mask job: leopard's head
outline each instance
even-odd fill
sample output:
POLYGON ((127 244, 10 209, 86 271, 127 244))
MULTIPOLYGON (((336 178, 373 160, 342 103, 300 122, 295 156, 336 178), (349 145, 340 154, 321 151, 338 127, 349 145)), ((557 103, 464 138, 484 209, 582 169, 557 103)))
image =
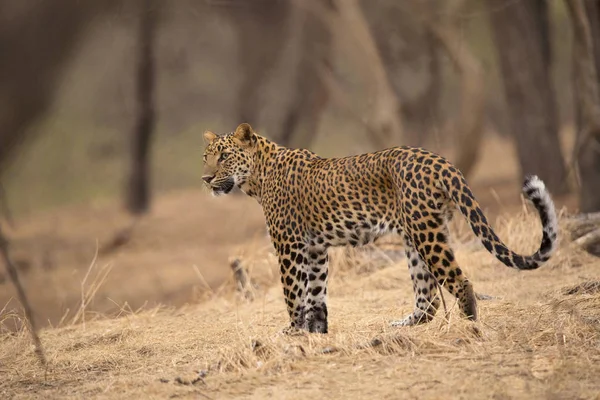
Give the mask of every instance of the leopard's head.
POLYGON ((204 168, 202 178, 215 196, 229 193, 235 185, 242 186, 249 178, 253 170, 254 164, 253 157, 257 141, 257 137, 251 126, 246 123, 241 123, 233 133, 222 135, 218 135, 210 131, 204 132, 204 138, 207 143, 203 158, 204 162, 204 168))

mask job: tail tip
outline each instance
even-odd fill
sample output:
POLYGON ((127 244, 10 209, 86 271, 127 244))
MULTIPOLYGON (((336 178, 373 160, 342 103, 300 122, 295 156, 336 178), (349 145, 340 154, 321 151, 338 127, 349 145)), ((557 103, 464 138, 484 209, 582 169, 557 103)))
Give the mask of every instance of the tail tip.
POLYGON ((536 175, 528 175, 525 179, 523 185, 523 191, 527 192, 538 191, 542 191, 546 190, 544 182, 536 175))

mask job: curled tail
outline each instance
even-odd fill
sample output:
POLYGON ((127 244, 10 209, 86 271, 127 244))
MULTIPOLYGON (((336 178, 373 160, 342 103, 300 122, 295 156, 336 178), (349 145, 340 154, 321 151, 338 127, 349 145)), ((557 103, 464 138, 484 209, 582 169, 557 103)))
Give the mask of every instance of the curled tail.
POLYGON ((472 230, 481 241, 485 248, 499 260, 509 267, 524 270, 536 269, 549 259, 557 247, 557 237, 558 223, 554 204, 543 182, 536 175, 526 176, 523 186, 524 195, 534 206, 539 214, 543 230, 543 235, 539 249, 532 256, 522 256, 509 249, 498 237, 493 230, 463 178, 459 180, 456 178, 444 180, 444 185, 450 196, 467 220, 472 230))

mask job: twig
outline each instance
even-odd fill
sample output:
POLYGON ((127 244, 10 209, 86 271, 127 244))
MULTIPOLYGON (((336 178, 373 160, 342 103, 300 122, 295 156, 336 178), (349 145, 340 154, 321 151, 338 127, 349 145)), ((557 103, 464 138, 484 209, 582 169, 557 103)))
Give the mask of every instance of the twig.
POLYGON ((47 370, 47 362, 42 344, 37 332, 32 310, 24 289, 20 282, 17 270, 10 256, 9 248, 9 244, 0 227, 0 249, 7 271, 16 290, 20 301, 24 309, 26 318, 29 324, 29 331, 35 346, 35 353, 42 367, 47 370))
POLYGON ((438 289, 438 293, 441 299, 445 315, 444 318, 447 323, 449 320, 449 311, 448 311, 443 292, 442 287, 435 276, 430 272, 429 271, 430 278, 433 279, 438 289))

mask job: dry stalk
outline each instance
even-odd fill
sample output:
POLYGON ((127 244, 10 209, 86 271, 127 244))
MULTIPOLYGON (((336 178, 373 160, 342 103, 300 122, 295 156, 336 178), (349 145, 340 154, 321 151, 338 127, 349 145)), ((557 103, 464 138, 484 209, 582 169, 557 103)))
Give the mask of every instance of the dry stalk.
POLYGON ((192 267, 193 267, 194 271, 198 277, 205 289, 210 292, 212 296, 216 295, 214 291, 207 281, 204 276, 201 272, 197 265, 194 264, 192 267))
POLYGON ((98 244, 97 242, 95 254, 81 283, 81 305, 70 323, 75 324, 81 322, 85 331, 86 327, 86 323, 85 316, 87 307, 93 299, 102 285, 105 281, 113 266, 112 264, 105 264, 98 272, 89 286, 86 291, 86 284, 89 277, 96 264, 98 256, 98 244))
POLYGON ((38 334, 34 319, 34 314, 27 297, 26 292, 19 279, 17 269, 11 258, 9 248, 9 243, 0 228, 0 251, 10 278, 17 292, 20 301, 24 309, 26 318, 29 325, 29 329, 32 340, 35 346, 35 353, 41 365, 47 370, 47 361, 45 355, 44 349, 38 334))

